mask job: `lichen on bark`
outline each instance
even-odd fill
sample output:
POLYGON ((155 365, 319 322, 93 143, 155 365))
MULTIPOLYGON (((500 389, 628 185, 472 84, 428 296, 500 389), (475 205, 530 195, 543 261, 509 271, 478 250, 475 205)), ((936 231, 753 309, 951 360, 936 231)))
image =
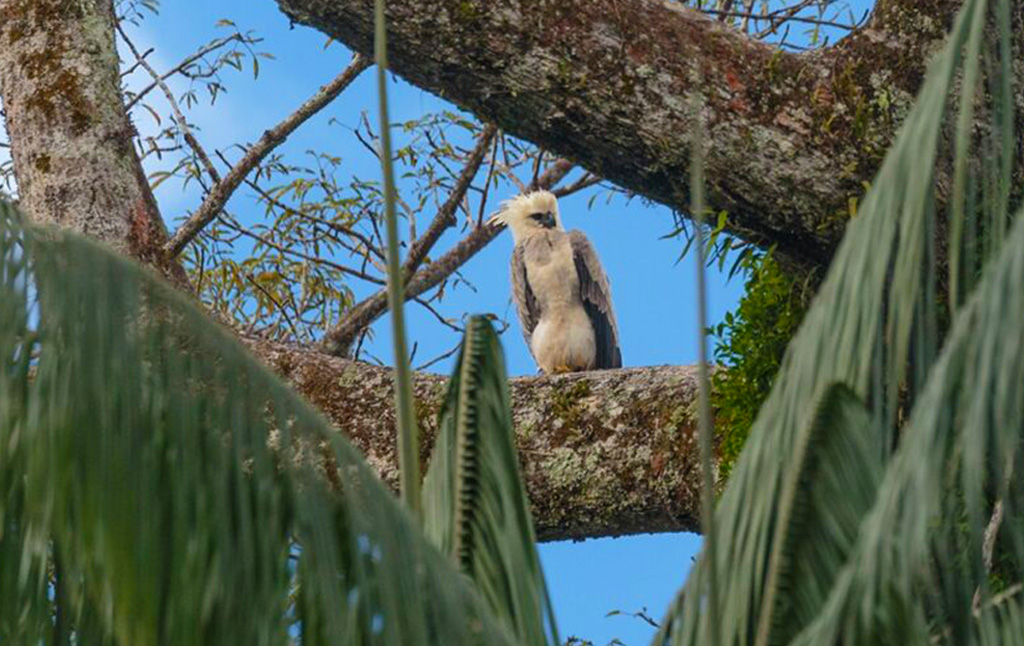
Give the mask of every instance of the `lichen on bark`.
POLYGON ((180 283, 185 279, 180 267, 158 262, 157 248, 167 234, 132 143, 133 131, 121 97, 119 60, 114 39, 114 6, 110 0, 0 0, 0 84, 21 206, 35 221, 65 227, 101 240, 117 250, 153 264, 180 283))
MULTIPOLYGON (((696 391, 696 368, 664 366, 552 376, 513 378, 509 383, 517 447, 539 537, 543 540, 618 535, 658 531, 698 530, 700 478, 693 408, 696 391)), ((398 478, 391 370, 330 356, 313 350, 249 339, 249 347, 328 417, 358 447, 385 483, 396 489, 398 478)), ((421 463, 426 467, 438 428, 438 418, 448 379, 436 375, 418 374, 413 382, 421 433, 421 463)))

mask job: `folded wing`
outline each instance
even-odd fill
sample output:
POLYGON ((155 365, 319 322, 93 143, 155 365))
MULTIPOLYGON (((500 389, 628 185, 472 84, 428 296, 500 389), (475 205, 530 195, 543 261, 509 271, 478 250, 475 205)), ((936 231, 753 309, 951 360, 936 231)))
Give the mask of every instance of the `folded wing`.
MULTIPOLYGON (((597 354, 595 369, 619 368, 622 364, 616 321, 611 299, 610 284, 593 247, 584 234, 577 230, 568 232, 580 285, 580 295, 586 312, 591 322, 595 336, 597 354)), ((523 275, 525 283, 525 266, 523 275)))
POLYGON ((524 257, 524 245, 515 245, 510 265, 511 269, 511 275, 512 293, 523 334, 528 350, 533 354, 531 343, 532 334, 540 319, 541 313, 539 304, 530 286, 527 276, 526 265, 524 257))

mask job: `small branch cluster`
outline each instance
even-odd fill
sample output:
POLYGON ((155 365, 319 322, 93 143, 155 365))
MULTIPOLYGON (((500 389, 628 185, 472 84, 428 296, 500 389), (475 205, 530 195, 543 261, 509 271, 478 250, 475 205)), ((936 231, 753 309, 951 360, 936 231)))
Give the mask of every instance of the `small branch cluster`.
MULTIPOLYGON (((161 110, 169 114, 168 125, 158 136, 143 140, 142 157, 157 163, 166 156, 178 157, 172 168, 152 171, 150 179, 154 187, 172 178, 201 188, 202 202, 184 218, 162 250, 167 262, 180 258, 189 270, 197 296, 248 334, 272 339, 319 343, 334 354, 376 359, 364 347, 372 326, 387 310, 382 194, 377 179, 344 174, 341 157, 325 151, 309 151, 300 164, 275 150, 302 125, 332 104, 371 63, 357 54, 346 68, 256 141, 227 150, 207 150, 187 116, 194 102, 194 89, 176 97, 169 79, 182 76, 194 84, 204 78, 212 84, 211 101, 223 88, 218 70, 239 60, 237 47, 251 48, 261 40, 223 20, 235 32, 204 45, 167 71, 157 70, 131 40, 123 25, 117 30, 134 57, 122 72, 124 77, 143 71, 148 77, 141 90, 125 97, 128 108, 144 108, 162 125, 161 110), (260 209, 240 206, 242 186, 260 209), (162 97, 162 109, 146 102, 155 88, 162 97), (354 297, 368 286, 372 291, 361 300, 354 297)), ((462 115, 445 112, 392 126, 402 143, 393 156, 403 179, 399 207, 406 228, 403 273, 408 287, 406 297, 442 327, 461 337, 461 317, 446 314, 441 302, 452 289, 472 286, 458 270, 499 233, 486 223, 495 197, 542 187, 566 195, 598 185, 600 178, 584 172, 560 188, 573 165, 462 115), (462 237, 438 254, 441 241, 454 230, 462 237)), ((379 159, 379 135, 365 114, 353 128, 331 120, 351 135, 353 144, 379 159)), ((418 360, 422 369, 453 354, 454 347, 438 356, 418 360)), ((251 50, 255 73, 259 59, 270 55, 251 50)), ((501 331, 509 325, 498 316, 501 331)), ((414 341, 413 360, 420 347, 414 341)))

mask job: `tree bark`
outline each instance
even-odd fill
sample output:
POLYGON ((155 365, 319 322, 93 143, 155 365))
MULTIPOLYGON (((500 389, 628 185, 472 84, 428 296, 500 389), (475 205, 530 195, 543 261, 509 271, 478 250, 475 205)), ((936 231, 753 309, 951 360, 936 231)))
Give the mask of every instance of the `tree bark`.
MULTIPOLYGON (((518 450, 539 540, 555 540, 666 531, 699 531, 701 477, 696 425, 697 368, 691 366, 662 366, 539 377, 513 378, 509 382, 518 450)), ((384 482, 397 490, 398 470, 392 370, 334 357, 315 350, 245 338, 251 350, 315 405, 362 450, 384 482)), ((414 375, 417 415, 421 433, 421 462, 425 468, 438 427, 438 416, 448 380, 437 375, 414 375)))
MULTIPOLYGON (((133 131, 123 108, 115 45, 112 0, 0 0, 0 82, 23 207, 34 220, 72 229, 102 241, 120 252, 157 266, 187 284, 182 267, 159 252, 168 238, 132 143, 133 131)), ((692 367, 661 367, 512 380, 511 389, 521 462, 540 537, 545 540, 698 528, 700 473, 692 416, 695 382, 692 367)), ((249 348, 319 408, 360 447, 384 481, 394 486, 398 482, 390 370, 328 356, 317 351, 246 338, 249 348)), ((417 375, 416 390, 425 460, 437 429, 437 415, 446 380, 438 376, 417 375)))
POLYGON ((132 142, 133 131, 121 97, 119 60, 114 41, 114 8, 110 0, 0 0, 0 85, 21 207, 37 222, 64 227, 101 240, 120 252, 151 264, 180 285, 188 283, 180 265, 163 262, 161 249, 168 235, 132 142))
MULTIPOLYGON (((880 0, 867 27, 827 49, 800 54, 782 52, 676 3, 657 0, 486 0, 388 0, 389 66, 403 78, 637 193, 685 212, 689 208, 688 183, 694 93, 703 94, 706 150, 707 201, 712 209, 728 211, 728 229, 750 241, 775 244, 789 258, 820 266, 827 263, 849 216, 849 200, 863 193, 863 182, 870 180, 921 83, 930 53, 943 41, 961 0, 880 0)), ((373 0, 276 0, 291 20, 314 27, 362 53, 373 52, 373 0)))

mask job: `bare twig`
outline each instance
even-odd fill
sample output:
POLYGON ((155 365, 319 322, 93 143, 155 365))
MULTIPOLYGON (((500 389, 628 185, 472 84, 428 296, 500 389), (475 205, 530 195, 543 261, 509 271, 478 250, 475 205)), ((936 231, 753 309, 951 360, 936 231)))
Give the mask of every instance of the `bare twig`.
MULTIPOLYGON (((422 268, 412 276, 405 288, 405 300, 416 297, 441 283, 495 238, 502 231, 502 227, 486 224, 475 229, 439 259, 422 268)), ((345 355, 358 336, 387 310, 387 294, 385 290, 380 290, 372 296, 355 305, 340 323, 325 334, 323 345, 326 352, 338 356, 345 355)), ((559 158, 526 190, 550 189, 567 175, 574 166, 572 162, 559 158)))
POLYGON ((760 14, 748 12, 728 11, 720 11, 712 9, 704 9, 703 12, 721 17, 751 18, 755 21, 768 21, 772 26, 767 33, 773 31, 786 22, 796 22, 837 28, 849 31, 853 31, 857 28, 856 24, 843 23, 822 18, 816 18, 794 15, 788 15, 774 18, 771 14, 760 14))
POLYGON ((453 323, 446 318, 431 305, 430 302, 416 296, 413 300, 429 312, 442 325, 458 333, 464 333, 464 328, 461 327, 453 323))
MULTIPOLYGON (((127 76, 131 74, 140 66, 140 62, 136 61, 137 62, 122 72, 121 73, 122 78, 127 76)), ((144 52, 143 51, 141 58, 145 59, 146 58, 155 51, 155 48, 151 47, 144 52)), ((155 88, 155 83, 153 85, 155 88)))
POLYGON ((455 224, 455 212, 476 175, 496 132, 496 126, 488 125, 482 133, 469 159, 463 168, 454 187, 445 202, 438 211, 423 235, 413 243, 403 266, 403 274, 407 279, 416 271, 431 249, 446 229, 455 224))
POLYGON ((480 198, 478 214, 476 225, 478 226, 482 225, 488 200, 489 190, 494 178, 495 170, 495 164, 498 146, 498 142, 496 140, 492 142, 492 149, 488 171, 483 190, 480 198))
POLYGON ((619 616, 626 616, 642 620, 650 626, 654 628, 660 628, 660 624, 650 616, 647 608, 643 607, 640 611, 630 612, 619 610, 612 610, 605 615, 606 617, 619 616))
MULTIPOLYGON (((215 40, 205 46, 192 55, 188 57, 169 71, 157 77, 148 85, 144 88, 126 104, 126 109, 130 109, 151 91, 157 87, 159 83, 181 72, 193 63, 208 54, 234 41, 243 41, 244 37, 241 33, 235 33, 230 36, 215 40)), ((136 66, 133 66, 129 71, 134 70, 136 66)))
POLYGON ((173 112, 184 139, 192 149, 215 184, 220 183, 220 176, 209 157, 192 133, 187 121, 170 89, 154 68, 146 61, 144 56, 139 52, 132 41, 128 37, 119 23, 116 27, 119 34, 136 58, 138 63, 151 75, 157 85, 165 95, 173 112))
POLYGON ((556 196, 560 198, 570 195, 600 183, 603 178, 587 173, 580 178, 568 186, 562 187, 553 191, 556 196))
POLYGON ((304 103, 294 112, 273 128, 265 132, 257 143, 250 147, 246 154, 231 169, 222 181, 217 181, 198 210, 182 225, 163 249, 168 258, 174 258, 223 208, 230 197, 245 178, 259 162, 302 124, 337 97, 371 62, 357 53, 344 71, 304 103))
POLYGON ((445 360, 455 354, 461 347, 461 341, 452 347, 452 348, 438 356, 418 366, 414 369, 417 373, 427 369, 441 361, 445 360))

